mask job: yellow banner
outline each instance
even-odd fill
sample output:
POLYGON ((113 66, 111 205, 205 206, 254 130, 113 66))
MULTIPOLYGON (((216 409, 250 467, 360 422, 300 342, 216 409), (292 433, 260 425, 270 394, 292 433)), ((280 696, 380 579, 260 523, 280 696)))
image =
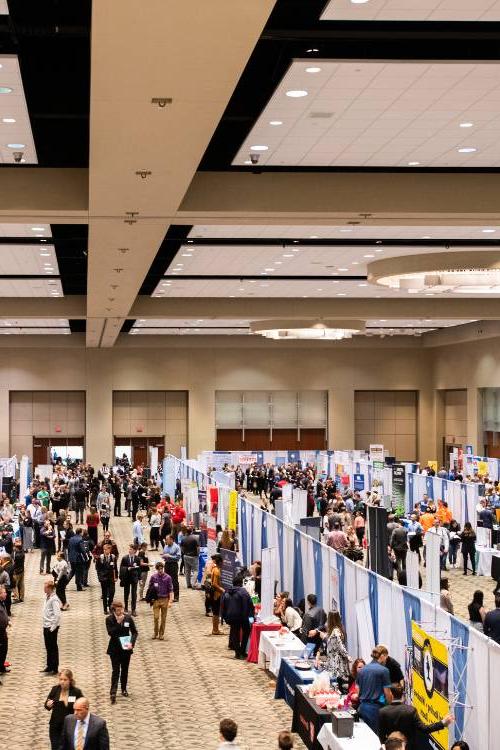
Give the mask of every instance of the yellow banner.
POLYGON ((436 473, 438 470, 438 462, 434 460, 427 462, 428 467, 432 468, 436 473))
POLYGON ((238 494, 236 490, 231 490, 229 494, 228 526, 229 529, 236 530, 237 522, 237 504, 238 494))
POLYGON ((484 461, 478 461, 478 474, 483 475, 489 474, 488 473, 488 463, 484 461))
MULTIPOLYGON (((442 720, 449 712, 448 677, 448 651, 446 645, 430 635, 414 622, 412 622, 412 639, 413 661, 412 676, 413 704, 424 724, 430 724, 442 720)), ((449 750, 448 727, 432 734, 430 738, 431 745, 439 750, 449 750)))

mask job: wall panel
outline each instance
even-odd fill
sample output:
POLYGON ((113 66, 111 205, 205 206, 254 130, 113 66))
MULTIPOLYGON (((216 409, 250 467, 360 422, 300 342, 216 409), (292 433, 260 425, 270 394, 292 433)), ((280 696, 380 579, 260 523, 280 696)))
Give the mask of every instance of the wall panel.
POLYGON ((417 438, 418 402, 417 393, 413 391, 355 391, 355 448, 361 450, 368 450, 371 443, 382 443, 389 454, 401 460, 413 460, 417 458, 417 438))

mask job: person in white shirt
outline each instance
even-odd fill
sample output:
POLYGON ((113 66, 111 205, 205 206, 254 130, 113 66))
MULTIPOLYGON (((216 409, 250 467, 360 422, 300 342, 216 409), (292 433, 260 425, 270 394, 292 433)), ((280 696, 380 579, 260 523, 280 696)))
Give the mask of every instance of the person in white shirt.
POLYGON ((433 526, 428 530, 424 539, 424 544, 427 543, 428 534, 437 534, 440 538, 440 566, 441 570, 447 570, 446 565, 446 560, 449 548, 449 534, 447 529, 442 526, 438 518, 435 518, 433 522, 433 526))
POLYGON ((233 750, 240 750, 240 746, 235 741, 238 729, 236 722, 231 719, 222 719, 219 725, 219 729, 221 742, 218 747, 218 750, 225 750, 229 748, 233 750))
POLYGON ((57 641, 61 614, 60 601, 55 591, 55 583, 51 580, 47 580, 44 585, 45 598, 43 609, 43 630, 47 661, 46 669, 40 670, 44 673, 58 675, 59 658, 58 645, 57 641))
POLYGON ((294 607, 291 599, 287 598, 284 604, 283 611, 281 617, 282 622, 288 627, 290 631, 298 636, 300 629, 302 625, 302 619, 300 615, 294 607))
POLYGON ((144 543, 144 531, 142 523, 144 516, 142 513, 138 513, 136 519, 133 524, 132 529, 132 533, 135 545, 139 546, 144 543))

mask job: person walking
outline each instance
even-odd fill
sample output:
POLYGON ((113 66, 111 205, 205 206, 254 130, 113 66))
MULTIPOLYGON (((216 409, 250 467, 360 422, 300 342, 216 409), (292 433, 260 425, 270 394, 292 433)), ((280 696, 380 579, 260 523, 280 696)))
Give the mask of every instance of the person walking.
POLYGON ((151 551, 158 550, 159 545, 160 541, 160 529, 162 521, 161 515, 156 508, 151 514, 149 519, 150 529, 150 547, 151 551))
MULTIPOLYGON (((0 674, 6 673, 5 663, 8 651, 8 635, 9 617, 5 605, 5 601, 7 597, 7 591, 5 586, 0 586, 0 674)), ((0 686, 2 683, 0 680, 0 686)))
POLYGON ((154 620, 154 631, 152 639, 164 640, 164 634, 168 609, 172 604, 174 600, 174 592, 172 579, 168 574, 164 572, 164 563, 160 561, 155 564, 156 572, 151 576, 148 589, 145 600, 152 604, 154 620))
POLYGON ((44 583, 44 589, 45 597, 43 609, 43 628, 44 640, 46 651, 46 667, 41 672, 48 674, 57 674, 59 665, 58 634, 60 623, 60 601, 55 591, 55 584, 53 580, 49 580, 44 583))
POLYGON ((239 575, 234 578, 233 585, 224 594, 222 598, 221 609, 222 620, 229 624, 230 628, 229 637, 229 648, 235 651, 235 659, 245 659, 247 644, 255 614, 253 602, 248 592, 243 586, 243 577, 239 575))
POLYGON ((98 528, 100 521, 100 515, 95 506, 92 506, 89 513, 87 514, 86 521, 88 535, 95 547, 98 541, 98 528))
POLYGON ((119 570, 120 584, 124 589, 124 593, 125 611, 128 612, 129 597, 130 598, 132 607, 132 615, 136 617, 137 588, 140 575, 140 560, 137 554, 137 548, 135 544, 129 546, 129 550, 128 555, 124 556, 121 561, 119 570))
POLYGON ((110 746, 109 741, 109 735, 106 723, 103 719, 89 712, 89 703, 88 699, 81 697, 76 700, 74 704, 74 714, 66 716, 63 727, 60 750, 109 750, 110 746))
POLYGON ((144 534, 143 521, 144 515, 142 512, 138 512, 132 526, 132 534, 134 543, 138 548, 144 541, 144 534))
POLYGON ((68 563, 65 558, 64 553, 61 551, 57 553, 55 564, 52 571, 56 586, 56 592, 61 604, 61 610, 65 611, 65 610, 69 609, 69 604, 67 603, 66 590, 70 575, 70 568, 68 563))
POLYGON ((174 540, 172 535, 168 535, 166 538, 162 556, 164 563, 165 572, 171 577, 174 591, 174 602, 179 602, 179 582, 178 578, 179 572, 179 562, 181 555, 180 547, 174 540))
POLYGON ((108 644, 107 653, 110 657, 112 666, 110 697, 111 703, 115 705, 118 686, 120 681, 122 696, 128 697, 127 685, 130 661, 138 635, 137 629, 133 618, 124 611, 124 603, 115 599, 110 606, 111 613, 106 617, 106 627, 110 639, 108 644))
POLYGON ((140 546, 138 553, 138 557, 140 561, 139 592, 139 600, 142 601, 144 600, 144 592, 146 585, 150 566, 149 559, 147 555, 147 545, 144 541, 140 546))
POLYGON ((70 537, 68 543, 68 559, 71 565, 71 571, 70 580, 74 575, 76 584, 77 591, 82 591, 83 589, 85 568, 87 559, 87 555, 84 542, 82 536, 82 528, 77 528, 73 536, 70 537))
POLYGON ((390 545, 395 557, 395 563, 397 574, 402 570, 406 570, 406 561, 408 549, 408 543, 407 532, 404 526, 402 519, 399 519, 397 527, 392 532, 390 539, 390 545))
POLYGON ((192 526, 188 528, 188 534, 182 538, 180 547, 184 557, 184 562, 186 585, 188 589, 193 588, 193 573, 195 581, 198 574, 199 562, 199 542, 198 537, 193 534, 194 530, 192 526))
POLYGON ((40 529, 40 546, 41 550, 40 563, 40 575, 44 575, 44 564, 45 566, 45 572, 48 576, 51 571, 51 558, 55 551, 55 532, 53 527, 49 520, 46 520, 40 529))
POLYGON ((99 511, 101 524, 102 524, 103 531, 107 531, 109 527, 110 518, 111 510, 109 502, 102 501, 99 511))
POLYGON ((221 635, 225 634, 219 629, 220 616, 221 598, 224 593, 224 590, 221 585, 221 577, 222 557, 218 552, 210 557, 214 563, 210 575, 210 583, 207 578, 205 586, 209 588, 210 598, 210 606, 212 613, 212 635, 221 635))
POLYGON ((76 524, 81 523, 79 524, 84 524, 84 515, 86 504, 87 493, 85 488, 83 484, 79 482, 78 486, 75 487, 74 494, 75 523, 76 524))
POLYGON ((467 521, 464 523, 464 527, 462 532, 459 536, 461 543, 461 548, 463 559, 464 570, 463 575, 467 575, 467 560, 470 559, 473 577, 476 575, 476 535, 472 527, 471 523, 467 521))
POLYGON ((51 750, 59 750, 62 737, 64 723, 66 716, 73 714, 74 705, 76 700, 84 696, 82 691, 76 686, 72 671, 68 669, 63 669, 59 671, 58 684, 52 687, 45 701, 44 706, 46 710, 51 712, 49 723, 49 735, 51 746, 51 750))
POLYGON ((115 583, 118 577, 118 573, 116 556, 112 552, 112 544, 108 541, 103 544, 103 553, 96 558, 96 570, 98 579, 101 586, 102 596, 103 612, 107 615, 115 594, 115 583))
POLYGON ((14 548, 12 556, 13 560, 13 592, 16 596, 16 601, 20 602, 24 601, 24 586, 25 564, 25 553, 22 547, 22 541, 20 538, 16 538, 14 542, 14 548))

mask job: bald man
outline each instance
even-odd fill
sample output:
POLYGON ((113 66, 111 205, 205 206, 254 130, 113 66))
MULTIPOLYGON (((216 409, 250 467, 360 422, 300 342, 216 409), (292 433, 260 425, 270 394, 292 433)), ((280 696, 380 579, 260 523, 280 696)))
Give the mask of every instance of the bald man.
POLYGON ((106 723, 102 718, 90 713, 90 708, 88 699, 83 697, 76 700, 74 706, 74 713, 66 717, 63 729, 60 750, 109 750, 109 736, 106 723))

